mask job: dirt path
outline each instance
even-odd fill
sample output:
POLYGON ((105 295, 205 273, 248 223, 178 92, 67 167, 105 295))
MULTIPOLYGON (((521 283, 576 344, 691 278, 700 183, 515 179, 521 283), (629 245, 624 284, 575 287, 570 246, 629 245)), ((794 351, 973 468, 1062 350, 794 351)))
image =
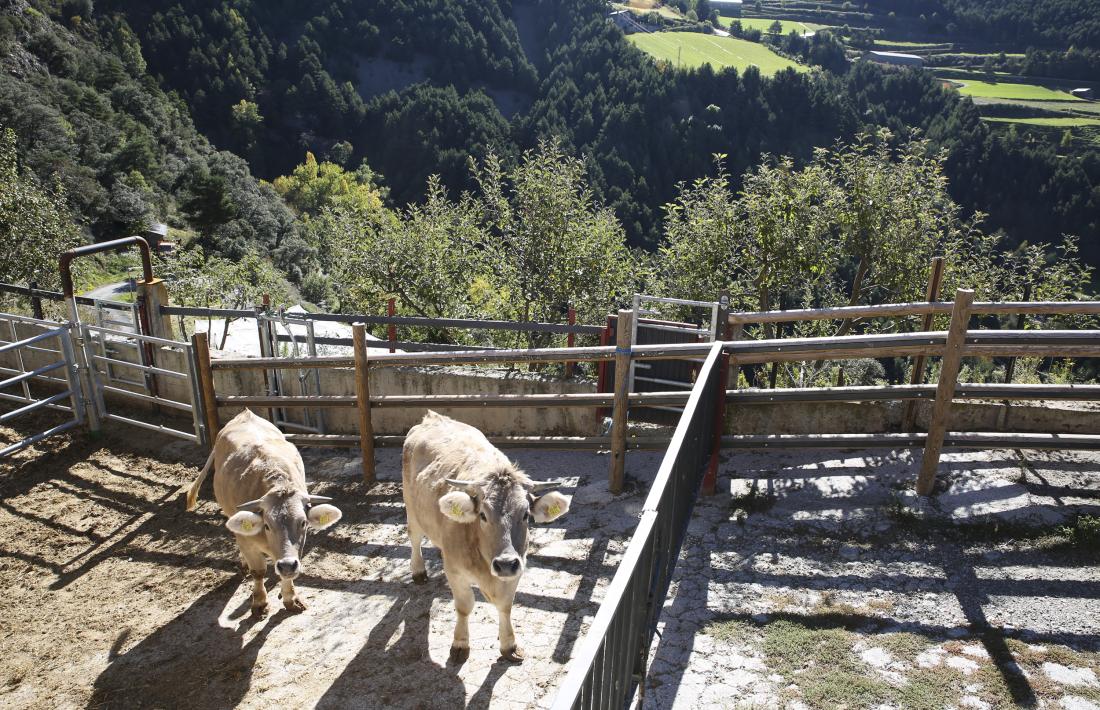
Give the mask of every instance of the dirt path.
MULTIPOLYGON (((0 585, 8 591, 0 605, 0 706, 44 708, 87 707, 488 707, 527 707, 548 704, 578 636, 588 627, 643 502, 640 492, 614 500, 606 492, 606 457, 587 453, 520 451, 511 453, 534 478, 566 477, 575 509, 555 524, 532 529, 529 569, 521 583, 513 620, 529 660, 518 666, 498 660, 495 610, 479 601, 471 620, 472 656, 462 667, 447 664, 454 612, 436 551, 426 551, 432 580, 422 588, 409 585, 408 552, 399 487, 399 451, 383 449, 378 457, 380 482, 365 492, 356 458, 327 452, 305 452, 312 492, 333 496, 346 515, 338 526, 313 538, 299 586, 309 607, 302 615, 275 613, 260 622, 248 616, 248 589, 235 569, 235 550, 206 484, 198 511, 186 514, 178 491, 193 479, 204 458, 194 446, 117 429, 100 440, 58 437, 0 464, 0 585)), ((660 455, 639 453, 630 463, 633 474, 651 478, 660 455)), ((0 428, 0 440, 15 438, 14 432, 0 428)))

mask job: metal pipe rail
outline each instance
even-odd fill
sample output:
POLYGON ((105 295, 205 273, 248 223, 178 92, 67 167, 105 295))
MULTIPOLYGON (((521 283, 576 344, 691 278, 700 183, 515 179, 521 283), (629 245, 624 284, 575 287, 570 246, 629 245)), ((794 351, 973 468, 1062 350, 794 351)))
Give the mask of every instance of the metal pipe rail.
POLYGON ((571 660, 565 680, 559 687, 551 708, 562 710, 574 708, 624 708, 638 687, 643 693, 649 648, 711 452, 711 440, 715 437, 714 418, 720 400, 722 345, 715 343, 705 361, 646 500, 640 520, 590 628, 571 660))
MULTIPOLYGON (((613 403, 613 394, 566 393, 560 394, 474 395, 379 395, 369 397, 370 409, 385 408, 435 407, 442 408, 478 408, 503 407, 552 408, 608 406, 613 403)), ((219 407, 300 407, 307 408, 318 407, 353 408, 357 406, 357 397, 349 395, 250 396, 228 395, 215 398, 219 407)), ((683 405, 689 397, 689 392, 649 392, 629 394, 629 402, 633 406, 683 405)))
MULTIPOLYGON (((599 335, 604 330, 603 326, 576 324, 560 324, 539 322, 503 321, 475 319, 431 318, 403 316, 381 316, 357 314, 298 313, 293 315, 295 320, 320 322, 361 323, 368 325, 402 325, 418 327, 529 332, 541 332, 557 334, 578 334, 599 335)), ((253 310, 217 309, 194 307, 161 306, 160 312, 165 315, 174 315, 229 318, 255 318, 257 314, 253 310)))
MULTIPOLYGON (((834 307, 826 308, 744 312, 730 313, 727 321, 732 325, 738 325, 818 320, 862 319, 922 315, 949 315, 954 305, 952 301, 939 301, 834 307)), ((1044 315, 1100 315, 1100 301, 1038 302, 1023 301, 1019 302, 974 302, 970 312, 977 314, 1016 315, 1021 314, 1044 315)))

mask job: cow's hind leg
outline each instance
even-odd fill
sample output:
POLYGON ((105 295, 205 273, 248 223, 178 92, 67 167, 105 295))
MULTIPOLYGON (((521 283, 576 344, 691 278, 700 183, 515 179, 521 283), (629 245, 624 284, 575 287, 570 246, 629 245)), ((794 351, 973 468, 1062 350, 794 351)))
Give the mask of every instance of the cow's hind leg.
POLYGON ((410 515, 407 522, 408 533, 410 541, 411 553, 411 561, 412 581, 417 584, 422 584, 428 581, 428 577, 422 551, 423 537, 423 532, 410 515))
POLYGON ((474 593, 469 583, 460 578, 455 579, 448 573, 448 581, 453 592, 456 614, 456 622, 453 640, 450 652, 450 662, 464 663, 469 658, 469 631, 468 620, 474 606, 474 593))

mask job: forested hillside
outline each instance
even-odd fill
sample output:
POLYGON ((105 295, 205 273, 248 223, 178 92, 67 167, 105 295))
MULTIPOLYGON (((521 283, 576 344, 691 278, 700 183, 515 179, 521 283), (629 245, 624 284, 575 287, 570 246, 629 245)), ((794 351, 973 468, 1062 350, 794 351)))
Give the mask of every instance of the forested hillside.
MULTIPOLYGON (((951 193, 967 213, 988 212, 987 227, 1006 230, 1009 245, 1079 235, 1086 259, 1100 264, 1100 151, 1085 148, 1067 156, 1056 144, 989 128, 970 102, 929 73, 885 70, 865 63, 845 64, 824 34, 817 51, 793 54, 826 65, 765 79, 755 70, 682 70, 654 61, 632 46, 607 19, 603 0, 434 0, 289 2, 249 0, 102 0, 9 4, 0 27, 5 72, 0 80, 0 123, 15 128, 23 159, 44 181, 60 176, 76 214, 97 237, 123 233, 151 215, 197 231, 203 245, 233 256, 253 248, 269 254, 297 281, 318 267, 317 256, 301 235, 309 215, 285 204, 274 190, 249 175, 273 181, 313 156, 384 185, 390 208, 423 202, 433 183, 450 198, 482 188, 469 166, 493 154, 507 169, 541 140, 553 137, 565 155, 581 158, 594 200, 611 208, 631 245, 655 251, 663 233, 664 206, 676 198, 680 184, 712 173, 713 154, 723 154, 731 191, 768 154, 808 163, 815 149, 887 126, 897 144, 926 135, 929 151, 944 151, 951 193)), ((1007 3, 981 20, 981 0, 882 0, 903 15, 926 14, 930 21, 976 22, 988 33, 1049 25, 1054 12, 1063 22, 1052 42, 1091 24, 1081 13, 1090 3, 1058 0, 1028 11, 1029 3, 1007 3)), ((792 50, 796 38, 778 44, 792 50)))
POLYGON ((48 184, 57 182, 68 203, 70 218, 101 239, 142 231, 153 220, 168 220, 178 227, 195 227, 206 245, 230 257, 238 257, 251 248, 264 250, 282 270, 294 277, 306 249, 296 219, 274 191, 253 178, 245 161, 231 152, 217 151, 194 127, 187 104, 163 90, 150 78, 137 40, 124 23, 102 18, 94 31, 87 31, 74 14, 65 28, 23 2, 8 3, 0 23, 0 125, 14 130, 18 162, 48 184))

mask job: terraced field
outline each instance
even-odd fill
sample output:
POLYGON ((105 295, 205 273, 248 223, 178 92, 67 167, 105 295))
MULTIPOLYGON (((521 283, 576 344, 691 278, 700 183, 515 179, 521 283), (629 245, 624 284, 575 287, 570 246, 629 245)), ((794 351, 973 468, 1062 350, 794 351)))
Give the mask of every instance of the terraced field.
POLYGON ((996 117, 984 117, 984 120, 999 123, 1011 123, 1041 126, 1069 128, 1076 127, 1095 127, 1100 126, 1100 119, 1081 117, 1034 117, 1018 118, 996 117))
POLYGON ((937 76, 950 82, 963 94, 977 98, 1013 100, 1044 101, 1052 101, 1076 103, 1087 103, 1057 86, 1021 81, 1007 74, 1004 80, 997 80, 996 74, 993 81, 987 80, 986 75, 968 71, 943 68, 936 71, 937 76))
MULTIPOLYGON (((757 17, 745 18, 739 18, 719 16, 719 24, 723 27, 728 28, 736 21, 740 22, 742 27, 746 29, 756 29, 762 32, 768 32, 770 27, 776 20, 772 18, 761 18, 757 17)), ((784 19, 779 21, 782 25, 782 34, 786 35, 793 31, 801 33, 812 32, 828 28, 830 26, 809 22, 803 22, 784 19)))
POLYGON ((805 67, 776 54, 761 44, 731 37, 722 37, 691 32, 662 32, 656 33, 628 35, 628 39, 641 49, 657 59, 668 61, 683 68, 696 68, 708 63, 715 69, 733 67, 742 70, 755 65, 764 76, 771 76, 784 69, 791 68, 797 71, 806 71, 805 67))

